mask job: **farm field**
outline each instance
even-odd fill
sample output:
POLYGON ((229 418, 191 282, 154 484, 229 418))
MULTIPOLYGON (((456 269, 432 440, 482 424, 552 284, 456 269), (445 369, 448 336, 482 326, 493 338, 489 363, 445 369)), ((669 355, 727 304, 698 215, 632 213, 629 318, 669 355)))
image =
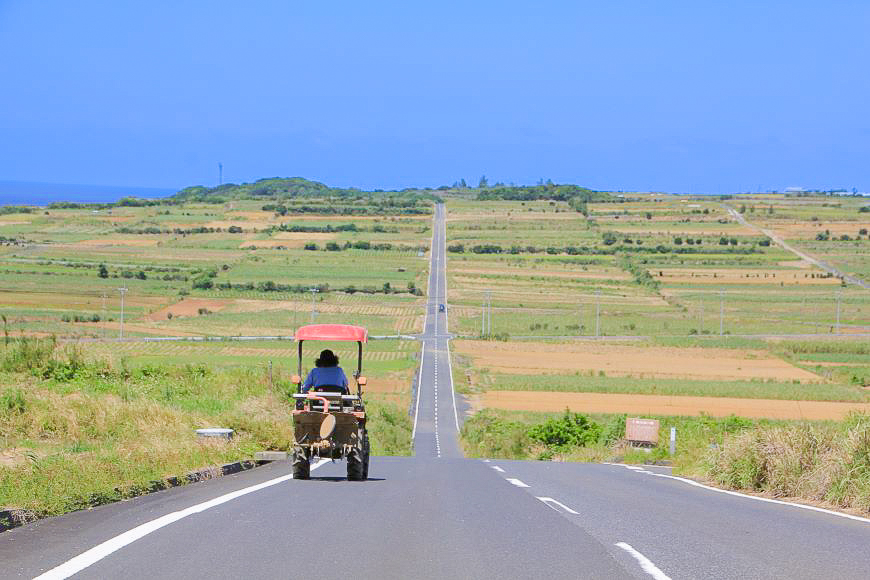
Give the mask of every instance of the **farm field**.
POLYGON ((711 398, 701 397, 631 394, 573 393, 510 391, 496 391, 485 392, 480 407, 505 410, 528 410, 550 412, 558 412, 566 409, 588 413, 626 413, 632 415, 696 416, 703 414, 715 417, 739 416, 743 417, 800 420, 842 420, 852 412, 870 412, 870 403, 852 403, 821 401, 789 401, 778 399, 747 399, 724 397, 711 398))
POLYGON ((221 204, 192 202, 166 206, 91 208, 40 208, 29 213, 11 213, 0 217, 0 309, 6 317, 5 331, 12 335, 107 338, 120 336, 120 287, 126 287, 124 310, 125 336, 180 335, 290 335, 296 326, 311 322, 358 322, 380 335, 417 332, 421 327, 422 294, 431 226, 431 203, 421 204, 419 216, 385 212, 381 215, 317 215, 309 205, 304 213, 294 214, 292 205, 279 212, 263 210, 265 202, 237 200, 221 204))
POLYGON ((870 211, 860 211, 868 205, 865 198, 812 196, 799 198, 787 198, 780 196, 747 195, 729 202, 731 207, 742 211, 743 217, 753 224, 773 231, 785 240, 802 250, 848 273, 866 280, 870 275, 870 245, 867 240, 870 229, 870 211))
MULTIPOLYGON (((455 382, 478 409, 489 406, 508 409, 628 412, 631 395, 668 398, 670 402, 648 406, 647 414, 677 413, 802 418, 798 410, 811 401, 845 404, 824 406, 813 418, 841 418, 846 407, 870 403, 870 349, 870 292, 840 281, 776 245, 755 229, 743 226, 729 215, 727 203, 708 197, 627 194, 607 202, 587 202, 588 217, 561 200, 479 200, 466 197, 448 200, 448 279, 451 330, 464 338, 455 342, 455 382), (684 405, 672 405, 675 396, 692 398, 684 405), (591 404, 598 396, 609 403, 591 404)), ((859 199, 779 196, 768 199, 760 196, 736 196, 726 202, 754 224, 768 228, 774 218, 796 232, 815 230, 813 214, 832 228, 854 228, 851 243, 862 250, 850 255, 858 275, 870 262, 870 239, 858 232, 868 224, 859 199)), ((831 252, 816 256, 834 263, 831 252)))

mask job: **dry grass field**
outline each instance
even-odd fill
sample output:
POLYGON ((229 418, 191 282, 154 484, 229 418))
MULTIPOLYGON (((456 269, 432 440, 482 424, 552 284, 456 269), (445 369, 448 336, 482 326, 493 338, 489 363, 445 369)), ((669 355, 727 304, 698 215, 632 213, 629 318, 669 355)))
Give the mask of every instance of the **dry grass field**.
POLYGON ((487 408, 516 411, 562 412, 566 409, 582 413, 675 416, 697 416, 703 414, 715 417, 727 417, 733 415, 741 417, 794 420, 842 420, 852 412, 870 412, 870 403, 854 403, 819 401, 798 401, 717 397, 669 396, 636 394, 564 393, 540 391, 487 391, 478 401, 479 408, 487 408))
POLYGON ((479 366, 496 373, 540 375, 543 382, 549 374, 604 373, 607 377, 674 378, 698 380, 754 380, 820 382, 822 378, 761 350, 713 348, 669 347, 581 342, 559 343, 527 342, 455 341, 456 354, 469 356, 479 366))

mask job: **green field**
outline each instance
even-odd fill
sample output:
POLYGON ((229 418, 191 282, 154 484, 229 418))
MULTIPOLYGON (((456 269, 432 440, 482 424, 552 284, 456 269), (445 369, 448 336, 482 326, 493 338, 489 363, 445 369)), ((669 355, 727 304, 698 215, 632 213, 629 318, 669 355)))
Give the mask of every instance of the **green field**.
MULTIPOLYGON (((842 285, 822 271, 798 263, 796 256, 774 245, 764 245, 766 237, 733 221, 718 200, 660 195, 653 201, 627 196, 614 203, 589 203, 589 219, 574 211, 564 202, 475 201, 466 199, 450 200, 448 230, 451 302, 455 305, 452 328, 469 335, 481 334, 481 309, 488 290, 492 294, 492 334, 516 336, 579 335, 609 335, 772 334, 815 334, 870 331, 870 300, 865 289, 842 285), (487 245, 497 246, 499 253, 483 253, 487 245)), ((852 251, 850 260, 868 267, 870 255, 852 251)), ((862 251, 870 250, 867 236, 850 244, 861 244, 862 251)), ((856 204, 851 215, 858 216, 856 204)))

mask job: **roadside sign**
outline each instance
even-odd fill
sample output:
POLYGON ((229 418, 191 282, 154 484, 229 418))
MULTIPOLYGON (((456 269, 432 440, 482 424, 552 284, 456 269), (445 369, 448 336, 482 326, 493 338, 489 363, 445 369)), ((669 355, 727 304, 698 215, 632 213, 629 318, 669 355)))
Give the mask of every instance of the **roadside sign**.
POLYGON ((657 445, 659 438, 659 429, 660 425, 658 420, 634 418, 626 418, 626 439, 632 443, 638 443, 652 445, 657 445))

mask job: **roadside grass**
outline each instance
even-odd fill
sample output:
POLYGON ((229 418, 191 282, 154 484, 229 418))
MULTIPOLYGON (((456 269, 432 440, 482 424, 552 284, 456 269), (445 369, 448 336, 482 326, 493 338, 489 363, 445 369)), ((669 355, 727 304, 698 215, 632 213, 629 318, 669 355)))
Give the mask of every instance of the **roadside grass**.
MULTIPOLYGON (((134 366, 84 358, 75 348, 62 349, 52 341, 15 340, 6 348, 0 371, 0 437, 4 451, 0 465, 0 506, 29 510, 40 516, 54 515, 148 492, 154 482, 206 467, 253 457, 257 450, 289 450, 292 446, 293 432, 288 395, 292 388, 287 376, 273 377, 271 383, 262 368, 243 367, 216 369, 203 363, 179 365, 149 364, 134 366), (194 429, 219 426, 236 430, 231 442, 201 441, 194 429)), ((406 409, 375 394, 367 402, 372 452, 376 455, 409 455, 411 423, 406 409)))
POLYGON ((722 487, 822 503, 836 507, 852 509, 864 514, 870 513, 870 414, 853 413, 843 422, 809 421, 754 420, 736 417, 714 418, 707 416, 692 417, 642 416, 660 421, 660 441, 658 446, 644 450, 629 447, 624 439, 626 415, 585 415, 585 421, 595 425, 590 431, 596 436, 578 444, 544 444, 534 434, 543 431, 550 433, 576 422, 564 419, 578 414, 510 411, 484 409, 465 421, 461 434, 461 446, 467 457, 510 459, 597 462, 651 463, 664 460, 672 461, 674 473, 707 480, 722 487), (676 428, 676 454, 669 456, 668 439, 671 427, 676 428))
POLYGON ((550 459, 560 461, 621 461, 635 463, 668 459, 667 436, 671 427, 677 427, 677 452, 673 459, 676 471, 686 473, 693 473, 699 468, 711 444, 721 445, 725 435, 753 427, 786 423, 782 421, 745 419, 737 417, 715 418, 704 415, 696 417, 641 416, 660 420, 660 445, 647 452, 628 448, 624 440, 626 415, 610 414, 584 414, 600 428, 598 439, 586 445, 548 446, 535 441, 529 434, 530 429, 551 420, 564 417, 566 413, 553 413, 484 409, 465 421, 461 435, 461 444, 468 457, 515 459, 550 459))
POLYGON ((707 457, 705 474, 724 487, 767 493, 775 497, 797 497, 832 504, 842 508, 852 508, 864 513, 870 513, 870 415, 856 413, 840 424, 800 425, 788 425, 746 431, 729 438, 727 443, 707 457))
MULTIPOLYGON (((466 380, 456 380, 458 391, 471 393, 483 390, 575 392, 723 397, 815 401, 870 402, 870 393, 853 385, 817 383, 802 383, 754 380, 750 381, 708 381, 600 376, 596 373, 568 375, 523 375, 492 373, 478 373, 482 383, 477 388, 468 386, 466 380)), ((465 379, 462 375, 456 379, 465 379)))

